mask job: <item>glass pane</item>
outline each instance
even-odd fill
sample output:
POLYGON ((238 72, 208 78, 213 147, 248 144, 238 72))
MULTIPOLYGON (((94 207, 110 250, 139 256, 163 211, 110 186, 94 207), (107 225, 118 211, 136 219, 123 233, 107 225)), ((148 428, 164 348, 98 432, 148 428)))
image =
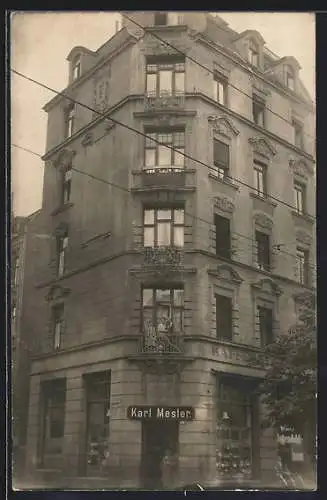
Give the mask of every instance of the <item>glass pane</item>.
POLYGON ((154 149, 146 149, 145 152, 145 166, 147 167, 151 167, 155 166, 156 162, 156 150, 154 149))
POLYGON ((153 247, 154 245, 154 227, 144 227, 144 247, 153 247))
POLYGON ((170 304, 170 298, 171 290, 167 289, 157 289, 156 292, 156 302, 159 303, 157 302, 164 303, 162 302, 170 304))
POLYGON ((175 225, 174 230, 174 242, 173 242, 175 246, 182 247, 184 246, 184 226, 180 226, 176 227, 175 225))
POLYGON ((174 305, 177 306, 183 306, 184 298, 184 290, 180 289, 175 289, 174 292, 174 305))
POLYGON ((160 95, 171 95, 172 91, 172 71, 170 70, 160 70, 159 73, 159 91, 160 95))
POLYGON ((173 330, 175 333, 182 332, 183 330, 183 311, 180 309, 175 309, 173 312, 173 319, 172 317, 173 325, 173 330))
POLYGON ((185 73, 183 72, 179 73, 175 73, 175 92, 180 94, 184 93, 185 87, 185 73))
POLYGON ((143 301, 143 306, 152 306, 153 302, 153 289, 143 289, 143 296, 142 303, 143 301))
POLYGON ((147 95, 156 95, 156 89, 157 75, 155 74, 147 74, 147 79, 146 86, 147 84, 146 92, 147 90, 147 95))
POLYGON ((218 101, 218 84, 216 80, 214 78, 213 83, 213 97, 215 101, 218 101))
POLYGON ((158 210, 157 213, 157 219, 160 220, 171 220, 172 214, 171 210, 169 209, 165 210, 158 210))
POLYGON ((184 210, 182 209, 175 209, 174 212, 174 223, 177 224, 184 224, 184 210))
POLYGON ((162 332, 166 332, 169 331, 171 325, 170 314, 170 307, 168 306, 158 306, 157 309, 157 315, 156 319, 157 329, 158 333, 162 332))
POLYGON ((158 246, 169 246, 171 243, 171 227, 170 223, 165 223, 159 222, 157 228, 157 242, 158 246))
POLYGON ((146 135, 145 143, 147 148, 154 148, 156 147, 156 143, 153 141, 156 140, 157 140, 157 134, 155 133, 151 133, 147 132, 146 135), (152 140, 153 138, 154 140, 152 140))
POLYGON ((150 209, 146 209, 145 211, 144 209, 144 224, 154 224, 154 210, 150 209))
POLYGON ((156 333, 154 332, 153 313, 153 309, 151 308, 146 308, 144 309, 143 310, 143 329, 144 333, 148 336, 152 336, 156 333))
POLYGON ((218 102, 223 105, 225 102, 225 87, 223 83, 222 82, 218 82, 218 102))
POLYGON ((171 150, 164 146, 158 145, 158 165, 171 166, 171 150))
POLYGON ((184 154, 184 148, 179 148, 179 151, 181 152, 174 151, 174 166, 184 166, 185 157, 184 154))

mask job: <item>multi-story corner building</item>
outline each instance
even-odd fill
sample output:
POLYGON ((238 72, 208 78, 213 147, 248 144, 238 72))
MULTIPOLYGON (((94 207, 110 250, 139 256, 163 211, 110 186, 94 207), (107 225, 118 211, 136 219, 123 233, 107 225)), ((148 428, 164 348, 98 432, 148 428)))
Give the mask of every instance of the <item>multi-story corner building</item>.
POLYGON ((272 430, 260 428, 264 411, 254 392, 264 374, 264 369, 252 356, 296 322, 298 305, 304 293, 315 293, 315 219, 314 106, 300 79, 300 65, 291 55, 279 58, 268 50, 259 31, 234 32, 221 18, 202 13, 128 12, 119 31, 95 52, 78 45, 67 55, 70 76, 65 97, 57 95, 46 106, 48 124, 42 213, 47 232, 54 236, 48 248, 47 265, 40 266, 35 278, 38 308, 33 323, 39 344, 31 369, 27 449, 29 473, 61 486, 98 487, 124 485, 150 487, 216 479, 232 484, 269 484, 276 457, 277 441, 272 430), (165 455, 172 455, 174 476, 168 477, 165 455))
POLYGON ((41 214, 39 210, 27 216, 14 216, 13 210, 11 225, 12 229, 11 248, 11 335, 12 397, 13 419, 12 425, 13 445, 13 476, 18 478, 22 474, 24 461, 26 439, 28 408, 30 363, 35 341, 33 325, 35 311, 34 306, 34 279, 36 262, 42 262, 42 247, 44 239, 40 229, 41 214))

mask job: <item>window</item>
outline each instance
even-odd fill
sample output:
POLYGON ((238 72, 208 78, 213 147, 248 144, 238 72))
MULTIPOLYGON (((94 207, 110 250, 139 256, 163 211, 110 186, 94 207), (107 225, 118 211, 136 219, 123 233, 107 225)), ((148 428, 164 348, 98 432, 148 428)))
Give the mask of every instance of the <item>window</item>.
POLYGON ((184 309, 184 291, 182 288, 168 289, 158 288, 154 289, 150 288, 143 288, 142 299, 143 330, 146 335, 158 335, 168 333, 179 333, 183 331, 184 309))
POLYGON ((57 260, 57 271, 58 277, 60 277, 64 274, 65 270, 65 262, 66 254, 68 246, 68 241, 69 241, 67 232, 57 238, 57 249, 58 253, 57 260))
POLYGON ((230 258, 231 250, 230 226, 230 220, 217 214, 215 214, 214 218, 216 234, 216 255, 222 257, 226 258, 230 258))
POLYGON ((249 61, 252 65, 257 67, 259 63, 259 51, 257 45, 252 41, 250 41, 248 55, 249 53, 249 61))
POLYGON ((295 209, 298 214, 304 214, 305 212, 305 207, 306 189, 305 185, 296 182, 295 181, 293 190, 294 192, 294 199, 295 209))
POLYGON ((213 147, 214 151, 213 150, 214 158, 214 164, 217 169, 217 173, 216 174, 219 179, 223 180, 227 178, 229 173, 229 168, 230 154, 228 145, 216 139, 214 139, 213 147))
POLYGON ((227 87, 228 83, 226 78, 220 75, 216 74, 215 74, 213 83, 214 89, 214 99, 220 104, 225 106, 227 103, 227 87))
POLYGON ((145 134, 150 137, 145 139, 145 166, 148 171, 166 171, 170 169, 179 170, 184 168, 184 153, 185 147, 184 143, 185 137, 184 131, 179 131, 158 132, 150 132, 145 134), (159 144, 150 139, 154 139, 162 144, 159 144))
POLYGON ((298 122, 294 120, 292 122, 293 131, 293 135, 294 145, 302 149, 303 147, 303 125, 298 122))
POLYGON ((225 379, 218 382, 217 426, 217 454, 216 459, 218 476, 230 478, 233 476, 240 477, 240 475, 250 478, 252 474, 252 415, 250 393, 248 387, 242 385, 242 380, 225 379))
POLYGON ((309 252, 301 248, 297 248, 296 251, 296 262, 297 278, 299 282, 300 283, 304 285, 308 285, 309 281, 309 252))
POLYGON ((255 124, 261 127, 264 127, 265 117, 265 103, 263 100, 256 96, 254 96, 253 99, 252 109, 253 111, 253 120, 255 124))
POLYGON ((61 346, 62 336, 63 332, 64 318, 64 305, 63 303, 55 305, 52 309, 52 329, 53 345, 54 349, 59 349, 61 346))
POLYGON ((285 81, 287 86, 290 90, 294 91, 295 88, 294 75, 293 69, 289 66, 286 66, 285 69, 285 81))
POLYGON ((258 268, 268 271, 270 270, 270 238, 268 234, 258 231, 255 232, 256 250, 256 257, 258 268))
POLYGON ((222 340, 231 341, 233 340, 232 321, 232 299, 229 297, 221 295, 216 295, 216 330, 217 338, 222 340))
POLYGON ((257 195, 261 197, 265 197, 267 194, 267 183, 266 179, 267 175, 267 166, 259 162, 255 161, 254 164, 254 188, 257 195))
POLYGON ((62 204, 64 204, 69 203, 70 199, 71 191, 71 187, 72 169, 72 165, 69 165, 64 171, 63 175, 62 194, 62 204))
POLYGON ((55 380, 44 382, 41 387, 42 387, 43 419, 43 446, 42 452, 43 463, 48 455, 62 454, 63 449, 64 428, 65 416, 66 384, 66 379, 58 379, 55 380))
POLYGON ((257 306, 257 310, 259 322, 259 326, 261 345, 263 346, 269 344, 273 342, 273 309, 261 306, 257 306))
POLYGON ((149 97, 162 97, 176 95, 183 95, 185 88, 185 64, 183 60, 176 61, 175 59, 167 62, 148 63, 147 67, 146 92, 149 97))
POLYGON ((18 256, 15 260, 14 273, 14 284, 16 287, 18 283, 19 271, 19 260, 18 256))
POLYGON ((73 81, 77 79, 81 76, 81 61, 80 56, 77 56, 74 60, 72 66, 72 77, 73 81))
POLYGON ((144 209, 144 246, 147 247, 174 246, 179 247, 184 247, 184 210, 180 208, 168 209, 144 209))
POLYGON ((66 128, 66 138, 70 138, 73 134, 74 133, 75 117, 75 106, 73 105, 69 107, 66 112, 65 122, 66 128))
POLYGON ((154 17, 154 23, 156 26, 163 25, 167 25, 167 13, 163 12, 155 12, 154 17))
POLYGON ((108 448, 110 412, 110 394, 111 376, 109 371, 89 374, 85 376, 86 404, 86 431, 87 453, 87 474, 95 476, 95 472, 101 473, 101 466, 106 457, 108 452, 108 448))

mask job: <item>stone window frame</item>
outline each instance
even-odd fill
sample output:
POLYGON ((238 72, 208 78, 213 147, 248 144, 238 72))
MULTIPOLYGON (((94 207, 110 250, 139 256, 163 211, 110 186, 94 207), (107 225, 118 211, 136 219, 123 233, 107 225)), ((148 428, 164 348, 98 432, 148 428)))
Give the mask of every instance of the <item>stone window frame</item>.
POLYGON ((243 280, 231 265, 226 264, 222 264, 208 271, 210 278, 209 284, 211 291, 210 295, 211 297, 211 307, 210 336, 223 343, 232 344, 240 344, 240 306, 239 289, 243 280), (216 295, 221 295, 232 299, 232 341, 226 341, 222 339, 217 339, 216 324, 216 295))
POLYGON ((267 205, 267 211, 272 212, 277 205, 277 203, 270 199, 271 193, 271 187, 272 183, 271 179, 272 175, 272 169, 273 161, 277 153, 276 149, 265 137, 261 136, 253 136, 255 137, 250 137, 248 141, 250 145, 252 150, 251 160, 253 168, 255 161, 266 166, 266 192, 265 197, 258 196, 256 192, 253 183, 253 189, 249 191, 252 198, 258 198, 264 201, 267 205))
POLYGON ((297 265, 296 261, 297 257, 295 251, 294 277, 294 280, 298 283, 303 286, 312 286, 314 283, 314 277, 312 269, 313 267, 313 261, 312 257, 313 245, 314 240, 310 233, 302 229, 297 228, 295 232, 296 248, 300 248, 308 254, 308 283, 304 284, 299 282, 297 274, 297 265))
POLYGON ((258 312, 258 306, 266 307, 272 309, 273 313, 273 338, 275 339, 278 335, 280 330, 279 321, 279 298, 282 293, 281 289, 274 281, 269 278, 264 278, 256 282, 250 284, 252 297, 253 311, 253 343, 255 347, 262 348, 258 312))
POLYGON ((74 82, 79 79, 82 75, 82 55, 83 54, 79 53, 75 55, 71 62, 71 81, 74 82), (79 67, 77 76, 75 76, 75 69, 79 67))
MULTIPOLYGON (((216 255, 216 234, 215 219, 215 215, 218 215, 227 219, 230 221, 230 261, 235 254, 237 250, 237 239, 234 233, 234 218, 235 204, 230 198, 223 196, 218 195, 214 197, 212 207, 212 225, 209 226, 209 243, 211 252, 216 255)), ((224 258, 217 255, 217 258, 224 258)))
POLYGON ((237 166, 238 139, 240 132, 236 127, 230 118, 222 114, 220 115, 212 115, 208 117, 209 127, 209 164, 213 166, 209 171, 209 177, 219 181, 230 185, 234 185, 232 178, 236 176, 237 166), (223 143, 229 147, 229 175, 221 179, 213 173, 214 167, 214 141, 215 139, 223 143))
MULTIPOLYGON (((289 160, 289 166, 292 173, 292 191, 294 196, 294 184, 297 183, 305 187, 305 191, 304 210, 303 214, 297 213, 295 205, 292 212, 297 214, 301 216, 301 215, 305 216, 307 213, 307 209, 308 191, 310 179, 312 179, 314 175, 314 171, 312 167, 302 158, 298 158, 290 157, 289 160)), ((293 202, 294 205, 294 199, 293 202)))
POLYGON ((276 260, 277 252, 273 243, 273 233, 274 223, 273 219, 263 212, 255 212, 253 218, 253 230, 252 253, 252 262, 254 267, 262 272, 271 274, 276 266, 276 260), (258 265, 257 260, 257 250, 256 239, 255 234, 257 230, 265 234, 269 235, 270 249, 270 269, 268 270, 261 269, 258 265))
POLYGON ((62 351, 62 340, 66 330, 67 320, 67 300, 71 290, 58 284, 54 284, 50 289, 45 298, 48 303, 48 334, 51 339, 51 351, 57 351, 55 350, 62 351), (61 331, 61 344, 56 350, 54 346, 53 323, 53 315, 54 309, 62 305, 63 307, 63 317, 61 331))

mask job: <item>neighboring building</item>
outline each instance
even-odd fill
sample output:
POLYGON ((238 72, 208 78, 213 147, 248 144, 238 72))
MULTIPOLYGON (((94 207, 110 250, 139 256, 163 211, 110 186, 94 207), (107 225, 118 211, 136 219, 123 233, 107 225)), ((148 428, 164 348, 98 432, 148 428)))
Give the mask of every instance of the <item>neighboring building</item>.
POLYGON ((95 52, 76 46, 68 56, 70 75, 67 96, 87 105, 87 109, 59 95, 47 103, 48 125, 42 213, 47 234, 52 234, 45 266, 40 265, 35 277, 37 306, 33 326, 39 345, 31 369, 27 449, 29 474, 59 487, 158 486, 166 475, 162 473, 164 453, 175 454, 174 478, 168 484, 219 479, 229 484, 268 484, 272 479, 278 444, 272 430, 262 430, 260 422, 264 412, 253 391, 265 373, 252 359, 253 352, 260 355, 260 347, 296 323, 297 307, 303 293, 315 293, 315 217, 314 106, 300 79, 299 65, 293 57, 276 58, 266 47, 258 31, 233 32, 223 20, 201 13, 146 12, 126 14, 145 27, 145 32, 124 18, 122 29, 95 52), (156 39, 154 33, 176 47, 180 53, 156 39), (197 65, 192 59, 211 69, 214 74, 197 65), (168 146, 158 145, 150 137, 168 146), (171 413, 161 413, 166 406, 171 413), (115 120, 105 119, 103 112, 115 120))

